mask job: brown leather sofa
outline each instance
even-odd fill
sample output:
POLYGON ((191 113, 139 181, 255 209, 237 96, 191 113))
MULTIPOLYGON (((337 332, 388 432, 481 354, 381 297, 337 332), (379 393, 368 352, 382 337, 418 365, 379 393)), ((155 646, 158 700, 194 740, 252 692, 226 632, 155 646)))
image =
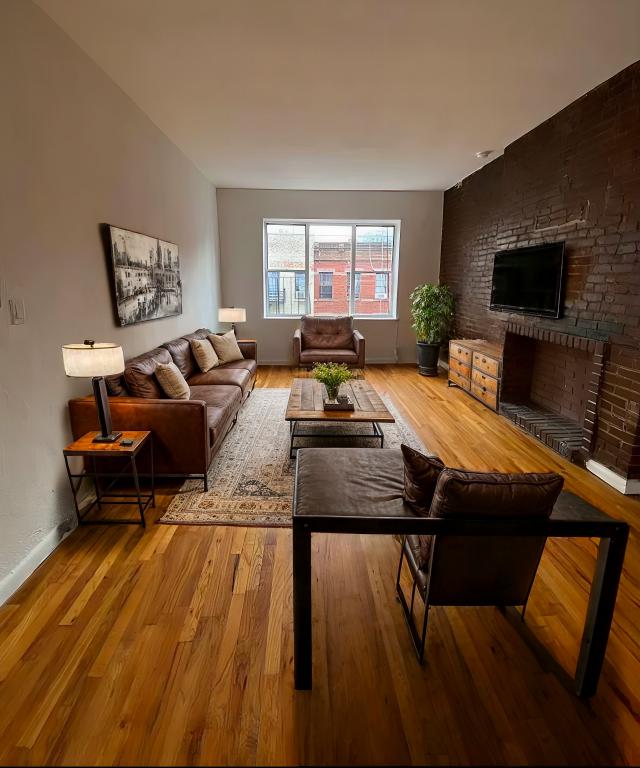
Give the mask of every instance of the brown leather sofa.
MULTIPOLYGON (((238 341, 244 359, 215 367, 206 373, 200 372, 190 347, 190 339, 204 339, 212 331, 200 329, 192 333, 165 343, 161 346, 127 361, 123 375, 106 378, 114 430, 149 430, 153 432, 154 468, 156 476, 182 476, 191 475, 203 480, 207 491, 207 470, 213 457, 219 449, 226 435, 236 422, 239 409, 255 385, 257 374, 257 343, 251 339, 238 341), (189 384, 191 392, 190 400, 173 400, 165 396, 154 374, 157 364, 175 362, 189 384)), ((89 396, 68 401, 73 439, 99 427, 94 398, 89 396)), ((144 451, 139 459, 141 473, 149 472, 149 459, 144 451)))
POLYGON ((353 317, 325 317, 303 316, 301 320, 301 327, 295 331, 293 339, 293 365, 301 367, 309 367, 317 362, 337 362, 360 368, 365 367, 365 340, 362 334, 353 328, 353 317))

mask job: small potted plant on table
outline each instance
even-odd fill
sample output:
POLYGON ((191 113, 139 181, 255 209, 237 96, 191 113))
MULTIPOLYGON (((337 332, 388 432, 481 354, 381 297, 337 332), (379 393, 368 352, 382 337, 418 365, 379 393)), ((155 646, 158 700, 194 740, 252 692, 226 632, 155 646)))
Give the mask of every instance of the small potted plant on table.
POLYGON ((417 336, 417 358, 419 373, 426 376, 438 376, 438 360, 441 344, 446 341, 452 328, 454 313, 454 299, 448 286, 426 283, 415 288, 410 296, 411 304, 412 326, 417 336))
POLYGON ((353 408, 353 405, 347 396, 339 399, 339 391, 340 385, 352 378, 352 374, 346 364, 329 362, 327 363, 316 363, 313 368, 313 377, 317 380, 325 385, 327 392, 327 399, 324 401, 325 409, 335 409, 339 408, 346 409, 353 408))

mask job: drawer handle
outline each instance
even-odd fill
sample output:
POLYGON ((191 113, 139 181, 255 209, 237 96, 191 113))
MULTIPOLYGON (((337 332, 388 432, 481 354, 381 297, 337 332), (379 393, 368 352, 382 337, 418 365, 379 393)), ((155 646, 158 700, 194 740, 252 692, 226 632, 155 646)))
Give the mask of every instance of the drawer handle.
POLYGON ((488 362, 485 360, 487 359, 483 357, 482 360, 483 364, 484 363, 488 362))
POLYGON ((487 388, 483 386, 482 389, 483 393, 484 392, 488 391, 485 389, 487 388))

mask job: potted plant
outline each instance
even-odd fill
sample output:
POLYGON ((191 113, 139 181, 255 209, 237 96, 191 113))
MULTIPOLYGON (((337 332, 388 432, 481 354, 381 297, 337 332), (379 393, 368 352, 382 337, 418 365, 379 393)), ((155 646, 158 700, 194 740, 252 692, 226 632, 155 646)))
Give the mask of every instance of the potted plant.
POLYGON ((415 288, 410 296, 411 304, 412 326, 417 336, 417 361, 420 374, 427 376, 437 376, 438 370, 438 360, 441 344, 447 340, 452 327, 454 314, 454 298, 448 286, 426 283, 415 288))
POLYGON ((313 368, 313 374, 314 378, 324 384, 326 388, 328 400, 335 402, 338 396, 339 388, 341 384, 351 379, 353 375, 345 363, 316 363, 313 368))

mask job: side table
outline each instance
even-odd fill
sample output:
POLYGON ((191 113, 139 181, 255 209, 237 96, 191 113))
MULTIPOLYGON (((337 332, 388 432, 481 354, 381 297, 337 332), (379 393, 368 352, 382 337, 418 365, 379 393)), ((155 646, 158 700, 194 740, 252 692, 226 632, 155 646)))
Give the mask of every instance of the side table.
POLYGON ((140 524, 145 527, 144 513, 149 505, 155 508, 155 498, 153 456, 153 442, 152 433, 148 431, 124 431, 116 443, 94 443, 93 439, 99 432, 89 432, 64 448, 63 453, 73 496, 78 525, 89 524, 140 524), (140 519, 85 519, 96 505, 101 511, 103 504, 133 504, 138 506, 140 519), (151 487, 149 493, 141 493, 136 457, 146 445, 150 455, 150 479, 151 487), (91 477, 94 482, 96 497, 81 514, 77 494, 84 477, 91 477), (127 459, 124 467, 118 472, 108 472, 98 471, 96 460, 108 458, 127 459), (135 493, 119 493, 110 491, 117 480, 126 476, 129 469, 134 482, 135 493), (70 456, 81 457, 91 461, 91 471, 87 469, 89 462, 85 460, 85 469, 80 473, 73 473, 69 465, 70 456), (101 487, 100 479, 111 479, 106 488, 101 487), (122 440, 133 440, 132 445, 122 446, 122 440))

